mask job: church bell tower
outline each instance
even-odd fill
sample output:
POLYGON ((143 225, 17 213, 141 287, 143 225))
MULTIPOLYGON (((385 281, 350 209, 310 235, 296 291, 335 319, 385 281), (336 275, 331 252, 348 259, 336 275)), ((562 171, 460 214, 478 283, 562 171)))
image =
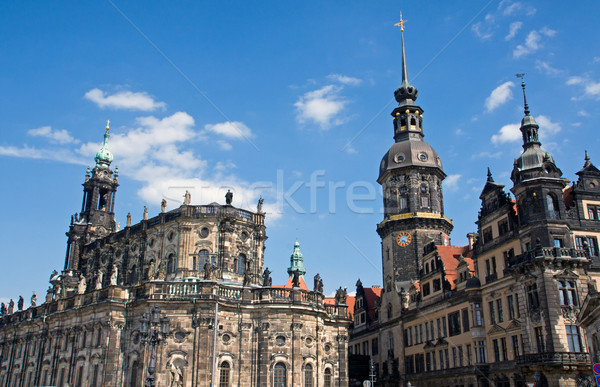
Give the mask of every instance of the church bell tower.
POLYGON ((117 188, 118 168, 113 172, 109 167, 113 160, 113 154, 108 150, 109 130, 109 123, 107 122, 102 148, 96 154, 95 158, 96 166, 90 171, 88 166, 83 185, 83 199, 81 211, 73 216, 67 233, 68 241, 65 262, 65 270, 79 270, 79 258, 83 245, 117 230, 114 215, 115 196, 117 188))
POLYGON ((453 227, 451 221, 444 216, 442 182, 446 175, 443 170, 441 160, 436 151, 424 140, 423 125, 423 109, 415 103, 419 91, 408 82, 403 29, 405 21, 401 19, 395 26, 400 26, 402 39, 402 83, 394 93, 398 105, 392 112, 395 142, 383 157, 380 166, 378 182, 382 186, 384 202, 384 220, 378 224, 377 231, 382 240, 382 254, 383 282, 386 292, 392 290, 394 286, 408 289, 410 281, 418 278, 418 258, 423 255, 425 246, 431 242, 438 244, 448 244, 450 233, 453 227))

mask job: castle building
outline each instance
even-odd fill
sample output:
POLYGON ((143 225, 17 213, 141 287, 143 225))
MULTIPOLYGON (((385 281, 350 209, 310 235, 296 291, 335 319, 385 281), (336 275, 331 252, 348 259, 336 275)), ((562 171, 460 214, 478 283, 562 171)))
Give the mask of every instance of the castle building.
POLYGON ((469 234, 467 246, 451 246, 448 242, 453 223, 445 217, 441 182, 445 176, 440 158, 434 149, 424 141, 423 109, 416 105, 417 89, 408 82, 404 41, 402 36, 402 85, 394 92, 398 105, 392 112, 395 142, 385 155, 380 165, 378 182, 382 185, 385 215, 377 230, 382 240, 383 289, 379 302, 372 305, 359 304, 358 299, 363 284, 358 284, 349 349, 353 355, 368 356, 374 365, 378 386, 459 387, 524 387, 526 382, 536 382, 538 387, 593 386, 590 352, 581 324, 595 330, 587 334, 595 354, 599 353, 597 284, 600 273, 598 238, 600 234, 600 172, 591 162, 586 152, 584 165, 574 183, 566 179, 550 154, 541 147, 538 134, 541 129, 530 112, 523 81, 524 116, 520 124, 524 149, 512 166, 510 193, 494 180, 490 171, 480 196, 481 206, 477 222, 477 232, 469 234), (379 318, 366 324, 355 318, 361 313, 379 318))
POLYGON ((0 318, 0 386, 52 385, 57 386, 232 386, 236 385, 281 387, 294 386, 347 386, 347 329, 350 323, 344 293, 326 302, 320 277, 315 279, 315 291, 309 291, 302 278, 306 272, 297 241, 291 258, 289 286, 273 286, 269 270, 265 266, 265 242, 267 238, 261 199, 255 212, 233 207, 233 193, 226 193, 226 204, 191 205, 191 195, 187 192, 182 206, 168 212, 164 199, 161 213, 150 218, 146 207, 141 223, 133 224, 128 213, 126 228, 119 230, 113 218, 119 170, 111 171, 113 157, 108 148, 109 130, 107 125, 102 147, 95 157, 95 168, 86 172, 81 211, 72 217, 67 234, 68 240, 63 271, 52 273, 45 301, 40 306, 32 296, 32 307, 23 310, 21 300, 17 309, 2 307, 0 318))

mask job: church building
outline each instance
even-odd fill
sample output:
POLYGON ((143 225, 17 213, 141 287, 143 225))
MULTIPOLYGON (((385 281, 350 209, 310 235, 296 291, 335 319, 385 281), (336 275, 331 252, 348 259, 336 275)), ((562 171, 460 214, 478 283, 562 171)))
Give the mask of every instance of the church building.
POLYGON ((161 213, 150 217, 146 208, 141 222, 134 225, 128 213, 126 227, 120 231, 115 221, 114 207, 118 183, 118 169, 110 170, 113 157, 108 148, 109 128, 107 124, 102 147, 95 156, 95 168, 85 174, 81 209, 71 220, 63 269, 50 275, 50 286, 40 306, 32 296, 32 307, 23 310, 22 297, 16 311, 12 300, 7 309, 3 303, 0 318, 0 386, 36 386, 40 385, 89 387, 134 386, 256 386, 273 387, 304 386, 327 387, 348 385, 347 366, 348 317, 345 292, 339 291, 335 298, 325 301, 321 277, 315 278, 313 291, 308 289, 304 281, 305 270, 299 243, 294 244, 287 286, 275 286, 265 265, 266 230, 261 198, 255 212, 233 207, 233 192, 225 194, 225 204, 194 205, 187 191, 183 205, 168 212, 164 199, 161 213))

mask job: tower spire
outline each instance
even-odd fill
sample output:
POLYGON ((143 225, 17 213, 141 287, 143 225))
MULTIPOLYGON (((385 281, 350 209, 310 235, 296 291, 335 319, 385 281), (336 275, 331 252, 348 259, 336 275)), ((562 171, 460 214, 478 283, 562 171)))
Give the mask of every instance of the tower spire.
POLYGON ((403 20, 402 16, 402 12, 400 12, 400 21, 397 23, 393 25, 395 26, 399 26, 400 28, 401 33, 402 55, 402 83, 404 84, 408 84, 407 68, 406 63, 405 47, 404 40, 403 31, 404 33, 404 23, 406 23, 406 20, 403 20))
POLYGON ((521 86, 523 91, 524 103, 524 114, 527 116, 531 115, 530 114, 530 112, 529 107, 527 103, 526 96, 525 88, 526 86, 524 80, 525 73, 520 73, 515 75, 517 76, 515 77, 521 78, 522 82, 521 81, 521 86))

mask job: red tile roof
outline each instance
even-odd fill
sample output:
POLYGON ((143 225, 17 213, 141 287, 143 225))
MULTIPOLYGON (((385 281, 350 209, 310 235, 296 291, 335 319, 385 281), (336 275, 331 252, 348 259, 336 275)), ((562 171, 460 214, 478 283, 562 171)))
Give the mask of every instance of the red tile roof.
POLYGON ((570 186, 564 189, 562 194, 563 200, 567 209, 571 208, 573 206, 574 198, 573 186, 570 186))
MULTIPOLYGON (((292 277, 290 276, 285 284, 286 285, 272 285, 273 288, 289 288, 289 289, 293 288, 292 283, 292 277)), ((309 290, 304 280, 303 276, 300 276, 300 282, 299 284, 301 289, 304 290, 309 290)))
MULTIPOLYGON (((353 296, 347 296, 346 301, 346 305, 348 305, 347 312, 348 316, 352 321, 353 319, 354 308, 355 302, 355 297, 353 296)), ((324 299, 324 303, 327 304, 331 305, 335 305, 335 297, 325 297, 324 299)))
POLYGON ((468 246, 452 246, 436 245, 437 252, 443 263, 446 277, 454 289, 454 287, 458 276, 457 269, 460 262, 460 256, 462 255, 469 266, 469 270, 473 273, 475 269, 474 266, 474 262, 472 258, 473 252, 468 246))
POLYGON ((381 290, 383 289, 379 288, 363 288, 367 304, 367 311, 371 319, 374 320, 375 318, 375 308, 377 303, 381 297, 381 290))

